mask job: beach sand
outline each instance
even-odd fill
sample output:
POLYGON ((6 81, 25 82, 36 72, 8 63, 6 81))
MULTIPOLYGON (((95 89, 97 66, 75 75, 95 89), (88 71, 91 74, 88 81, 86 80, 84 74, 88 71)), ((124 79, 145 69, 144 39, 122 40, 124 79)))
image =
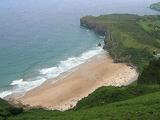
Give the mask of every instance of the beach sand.
POLYGON ((31 107, 42 107, 47 109, 56 110, 54 109, 63 111, 72 108, 76 105, 78 101, 87 96, 98 88, 102 86, 120 86, 124 85, 125 86, 131 83, 137 79, 138 75, 138 74, 135 69, 122 63, 113 63, 113 60, 106 54, 108 53, 102 53, 104 54, 97 55, 87 61, 86 63, 82 64, 75 68, 54 79, 50 79, 40 86, 26 93, 23 97, 17 98, 15 100, 19 101, 25 105, 27 105, 31 107))

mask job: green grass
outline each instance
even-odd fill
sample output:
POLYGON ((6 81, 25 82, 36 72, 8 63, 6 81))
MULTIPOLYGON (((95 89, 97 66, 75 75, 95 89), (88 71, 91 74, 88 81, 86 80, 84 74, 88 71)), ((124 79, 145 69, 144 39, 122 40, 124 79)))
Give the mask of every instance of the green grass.
POLYGON ((7 103, 9 102, 3 101, 5 100, 0 99, 0 114, 4 114, 7 110, 8 106, 9 107, 11 106, 7 103))
POLYGON ((144 120, 150 120, 150 119, 154 120, 158 120, 160 116, 160 86, 156 85, 158 86, 132 86, 116 88, 117 87, 104 87, 100 88, 86 98, 82 100, 81 100, 76 109, 63 112, 55 111, 49 111, 41 109, 36 109, 28 110, 18 115, 14 116, 13 115, 8 117, 7 119, 10 120, 63 120, 128 120, 126 119, 133 120, 137 120, 135 119, 144 120))
POLYGON ((134 64, 138 69, 141 73, 142 72, 144 68, 148 65, 153 52, 154 51, 160 52, 159 35, 159 25, 160 21, 159 16, 141 16, 125 14, 114 14, 110 15, 104 15, 97 17, 90 16, 84 17, 81 20, 81 25, 82 25, 91 29, 100 34, 106 35, 106 37, 105 41, 106 45, 105 47, 109 52, 112 57, 115 61, 116 62, 125 62, 130 64, 134 64), (154 31, 153 30, 151 34, 151 31, 154 27, 154 31), (151 26, 149 25, 152 24, 151 26))
POLYGON ((160 2, 156 3, 155 3, 150 6, 150 8, 155 10, 160 11, 160 2))
POLYGON ((98 89, 93 93, 89 95, 89 96, 85 98, 80 101, 79 102, 75 108, 76 109, 84 109, 103 105, 108 104, 119 101, 123 101, 129 99, 143 95, 157 91, 159 91, 160 90, 159 85, 155 86, 157 85, 144 86, 142 85, 130 86, 132 85, 125 87, 102 87, 98 89))
POLYGON ((160 16, 151 16, 149 17, 145 17, 138 22, 141 27, 147 32, 153 36, 158 39, 160 39, 160 16))
POLYGON ((152 61, 151 59, 149 66, 147 66, 139 77, 138 82, 140 84, 144 84, 142 85, 147 84, 160 84, 160 58, 155 57, 152 61))
POLYGON ((10 104, 6 101, 2 99, 0 99, 0 120, 5 120, 8 118, 6 117, 17 115, 22 113, 23 112, 23 108, 21 107, 16 107, 10 104))

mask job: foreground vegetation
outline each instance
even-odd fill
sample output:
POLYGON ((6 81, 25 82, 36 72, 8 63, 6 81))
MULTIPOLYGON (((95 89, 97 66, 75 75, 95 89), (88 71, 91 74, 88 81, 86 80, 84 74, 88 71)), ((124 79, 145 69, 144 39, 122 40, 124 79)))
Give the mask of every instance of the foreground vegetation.
POLYGON ((122 15, 115 14, 111 15, 106 15, 97 17, 89 16, 85 17, 81 19, 81 25, 89 28, 102 35, 106 36, 105 40, 105 44, 104 48, 108 50, 110 54, 114 59, 115 62, 123 62, 127 63, 131 65, 135 65, 140 72, 140 76, 137 82, 125 87, 102 87, 98 89, 87 97, 81 100, 74 109, 63 112, 57 111, 52 111, 41 109, 30 109, 32 110, 25 109, 25 110, 20 107, 15 107, 11 105, 4 100, 0 99, 0 120, 64 120, 160 120, 160 59, 158 54, 156 54, 160 52, 160 44, 159 31, 160 21, 159 16, 145 16, 141 17, 136 15, 132 15, 124 14, 122 15))
POLYGON ((160 11, 160 2, 156 3, 155 3, 150 6, 150 8, 155 10, 160 11))
MULTIPOLYGON (((151 120, 149 119, 155 120, 160 118, 160 89, 159 85, 155 86, 150 85, 150 86, 137 86, 132 85, 132 86, 116 88, 117 87, 104 87, 100 88, 86 98, 83 99, 74 110, 70 110, 65 112, 53 111, 49 111, 41 109, 37 109, 27 110, 25 112, 21 113, 15 115, 10 113, 6 119, 9 120, 55 120, 106 120, 110 119, 115 120, 125 120, 123 119, 133 120, 137 119, 144 120, 142 119, 151 120)), ((8 106, 6 103, 4 106, 3 104, 4 111, 8 111, 8 106)), ((3 117, 0 118, 3 120, 3 117)))

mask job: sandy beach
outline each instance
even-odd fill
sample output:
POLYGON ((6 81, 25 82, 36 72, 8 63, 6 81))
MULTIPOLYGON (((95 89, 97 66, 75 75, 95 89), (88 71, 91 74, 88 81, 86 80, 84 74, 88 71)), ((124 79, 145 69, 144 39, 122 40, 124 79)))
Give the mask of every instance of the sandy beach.
POLYGON ((26 93, 23 97, 15 99, 19 101, 25 105, 27 105, 31 107, 41 107, 49 109, 54 110, 54 109, 63 111, 69 109, 73 107, 77 104, 78 101, 87 96, 98 88, 102 86, 120 86, 124 85, 124 86, 129 84, 136 80, 138 76, 138 74, 135 69, 125 64, 119 63, 113 63, 113 60, 106 54, 108 53, 104 53, 93 57, 86 62, 86 63, 82 64, 75 68, 54 79, 51 79, 47 81, 39 87, 36 88, 26 93))

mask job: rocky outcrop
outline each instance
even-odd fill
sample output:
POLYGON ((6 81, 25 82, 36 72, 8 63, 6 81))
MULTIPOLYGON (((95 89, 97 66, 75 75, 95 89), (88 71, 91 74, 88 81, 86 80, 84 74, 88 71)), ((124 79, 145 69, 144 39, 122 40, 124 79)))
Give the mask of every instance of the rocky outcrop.
POLYGON ((100 35, 101 35, 105 36, 103 49, 108 51, 108 52, 111 56, 113 59, 115 63, 117 63, 121 62, 126 63, 131 66, 133 66, 130 59, 131 59, 131 55, 122 55, 120 50, 119 50, 121 46, 119 42, 118 42, 113 38, 111 29, 107 26, 107 24, 100 21, 101 20, 96 20, 99 18, 92 16, 87 16, 82 18, 81 17, 80 22, 81 26, 85 27, 89 29, 93 30, 100 35))
POLYGON ((92 16, 88 16, 81 18, 80 21, 81 26, 86 27, 86 28, 94 30, 95 32, 101 35, 105 36, 106 32, 106 28, 105 25, 102 24, 98 22, 96 22, 96 18, 92 16))
POLYGON ((100 35, 101 35, 105 36, 104 40, 104 44, 103 49, 108 51, 109 53, 112 57, 115 63, 116 62, 126 62, 129 57, 125 58, 127 57, 121 57, 116 54, 113 52, 115 48, 116 49, 118 46, 118 44, 112 37, 111 31, 109 29, 105 24, 98 22, 97 23, 96 17, 91 16, 87 16, 82 18, 81 17, 80 22, 81 26, 85 27, 89 29, 93 30, 100 35))

